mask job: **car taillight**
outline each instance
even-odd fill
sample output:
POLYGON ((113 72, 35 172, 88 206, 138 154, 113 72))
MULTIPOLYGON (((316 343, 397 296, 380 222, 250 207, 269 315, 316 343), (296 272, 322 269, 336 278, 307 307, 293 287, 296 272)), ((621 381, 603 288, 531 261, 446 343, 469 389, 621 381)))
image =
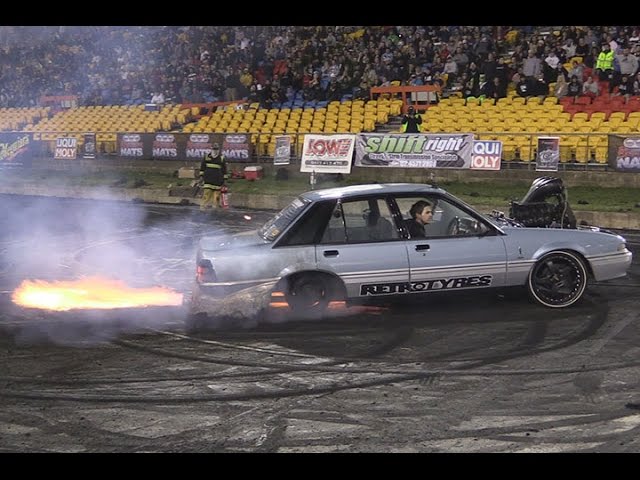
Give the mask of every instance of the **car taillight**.
POLYGON ((206 259, 202 259, 198 261, 196 272, 196 281, 199 283, 215 282, 216 280, 215 273, 211 261, 206 259))

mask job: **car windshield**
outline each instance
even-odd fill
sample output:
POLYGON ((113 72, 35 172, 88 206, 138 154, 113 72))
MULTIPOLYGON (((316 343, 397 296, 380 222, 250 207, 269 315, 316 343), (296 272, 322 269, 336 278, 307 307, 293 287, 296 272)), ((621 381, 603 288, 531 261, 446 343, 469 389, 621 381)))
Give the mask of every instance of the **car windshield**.
POLYGON ((259 235, 267 241, 273 241, 281 234, 294 219, 298 217, 300 213, 308 204, 310 200, 298 197, 269 220, 258 230, 259 235))

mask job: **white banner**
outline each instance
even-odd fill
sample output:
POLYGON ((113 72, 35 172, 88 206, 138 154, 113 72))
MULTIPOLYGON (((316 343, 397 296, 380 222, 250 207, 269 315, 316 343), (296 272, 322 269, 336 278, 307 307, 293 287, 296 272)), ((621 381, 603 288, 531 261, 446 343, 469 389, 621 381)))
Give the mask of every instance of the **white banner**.
POLYGON ((287 135, 286 135, 276 137, 276 142, 274 158, 274 166, 286 165, 290 165, 291 143, 291 138, 287 135))
POLYGON ((54 154, 54 159, 76 159, 77 155, 77 139, 74 137, 57 137, 56 140, 56 146, 54 154))
POLYGON ((338 173, 349 174, 351 170, 352 159, 356 135, 319 135, 305 134, 301 163, 301 172, 329 173, 338 173))
POLYGON ((473 153, 471 163, 471 169, 482 170, 500 170, 501 166, 502 145, 502 141, 481 141, 475 140, 473 146, 473 153))
POLYGON ((373 167, 420 168, 470 168, 472 152, 474 138, 472 134, 412 134, 368 133, 358 135, 356 146, 356 166, 373 167))

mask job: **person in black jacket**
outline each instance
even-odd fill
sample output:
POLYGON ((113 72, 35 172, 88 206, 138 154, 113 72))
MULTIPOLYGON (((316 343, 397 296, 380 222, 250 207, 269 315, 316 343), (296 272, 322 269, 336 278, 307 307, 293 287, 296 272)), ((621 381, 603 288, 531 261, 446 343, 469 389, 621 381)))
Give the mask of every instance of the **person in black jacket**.
POLYGON ((220 192, 225 180, 227 176, 227 169, 224 156, 220 152, 220 147, 218 143, 213 143, 211 152, 206 154, 200 165, 200 175, 203 189, 203 194, 201 202, 200 210, 205 211, 209 209, 220 207, 220 192))
POLYGON ((425 200, 420 200, 413 204, 409 212, 412 217, 404 222, 411 238, 417 238, 426 237, 424 226, 430 223, 433 216, 433 205, 429 202, 425 200))
POLYGON ((420 115, 415 113, 415 110, 413 106, 409 106, 407 114, 402 117, 402 133, 418 133, 421 131, 421 127, 422 119, 420 115))

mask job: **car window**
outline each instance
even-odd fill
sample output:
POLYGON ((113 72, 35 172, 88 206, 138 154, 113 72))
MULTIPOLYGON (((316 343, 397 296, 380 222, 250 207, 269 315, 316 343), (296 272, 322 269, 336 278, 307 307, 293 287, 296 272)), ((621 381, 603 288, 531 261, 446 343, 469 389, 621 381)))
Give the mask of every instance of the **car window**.
POLYGON ((362 199, 340 202, 336 206, 321 239, 321 243, 361 243, 394 240, 399 238, 399 233, 395 225, 390 211, 385 199, 372 197, 368 199, 362 199))
POLYGON ((419 201, 427 201, 432 207, 433 214, 429 223, 424 226, 425 236, 429 238, 440 237, 476 235, 484 233, 489 229, 484 223, 480 222, 464 210, 449 201, 448 199, 434 196, 412 196, 408 197, 400 197, 396 198, 397 205, 402 215, 403 221, 408 225, 412 218, 410 213, 411 207, 419 201))
POLYGON ((325 226, 331 214, 334 210, 335 200, 330 201, 317 202, 304 212, 288 230, 284 237, 278 240, 278 247, 283 246, 291 246, 310 245, 316 243, 319 235, 325 230, 325 226))
POLYGON ((310 201, 302 197, 298 197, 269 220, 258 230, 259 235, 267 241, 274 241, 287 227, 306 207, 310 201))

